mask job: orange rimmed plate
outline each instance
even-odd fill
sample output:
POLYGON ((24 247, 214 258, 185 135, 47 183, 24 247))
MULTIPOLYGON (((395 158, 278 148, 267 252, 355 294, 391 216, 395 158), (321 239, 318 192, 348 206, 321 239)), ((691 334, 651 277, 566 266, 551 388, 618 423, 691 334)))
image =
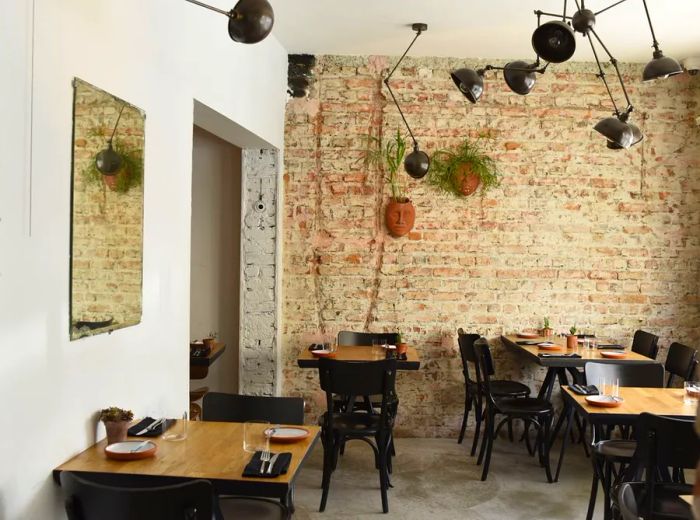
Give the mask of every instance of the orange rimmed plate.
POLYGON ((616 359, 622 359, 627 357, 627 353, 623 351, 614 351, 612 350, 608 351, 603 350, 599 351, 600 355, 605 358, 616 359))
POLYGON ((587 403, 593 406, 602 407, 607 407, 611 408, 620 406, 624 400, 621 398, 616 398, 611 396, 605 395, 594 395, 592 396, 586 396, 585 399, 587 403))
POLYGON ((337 353, 336 352, 323 349, 324 350, 315 350, 311 351, 312 355, 316 357, 325 357, 332 358, 336 357, 337 353))
POLYGON ((308 437, 310 433, 308 429, 301 427, 279 426, 265 430, 265 435, 269 436, 271 441, 282 443, 290 443, 302 440, 308 437))
POLYGON ((538 334, 534 333, 521 332, 516 334, 517 338, 528 339, 534 339, 540 337, 538 334))
POLYGON ((152 441, 143 441, 133 440, 114 443, 109 445, 104 448, 105 454, 108 458, 119 460, 135 460, 147 458, 155 455, 158 446, 152 441))
POLYGON ((543 350, 563 350, 565 346, 554 343, 539 343, 541 344, 537 344, 538 349, 543 350))

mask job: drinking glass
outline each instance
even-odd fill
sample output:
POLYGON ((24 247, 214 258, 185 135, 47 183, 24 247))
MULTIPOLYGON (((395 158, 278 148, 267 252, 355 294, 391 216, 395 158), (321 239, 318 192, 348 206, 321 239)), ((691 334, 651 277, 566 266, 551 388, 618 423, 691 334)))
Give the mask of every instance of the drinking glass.
POLYGON ((589 342, 589 347, 591 350, 595 350, 597 349, 597 345, 598 343, 596 338, 591 338, 589 342))
POLYGON ((372 338, 372 345, 371 356, 372 360, 376 360, 383 359, 385 354, 384 345, 384 340, 377 338, 372 338))
POLYGON ((265 432, 270 430, 270 423, 266 421, 246 421, 244 424, 244 430, 243 449, 247 452, 255 453, 257 451, 269 451, 269 435, 265 432))
POLYGON ((687 381, 683 383, 685 392, 684 397, 684 404, 697 405, 698 401, 698 398, 700 398, 700 381, 687 381))
POLYGON ((189 412, 185 411, 180 419, 177 419, 175 423, 162 435, 162 439, 168 441, 181 441, 187 439, 188 419, 188 413, 189 412))
POLYGON ((583 347, 586 349, 590 349, 590 338, 586 337, 584 337, 583 340, 583 347))
POLYGON ((598 382, 598 386, 599 394, 602 396, 610 395, 609 391, 610 392, 608 384, 606 378, 600 378, 598 382))
POLYGON ((619 378, 613 378, 610 385, 611 396, 615 398, 619 398, 620 396, 620 389, 619 378))

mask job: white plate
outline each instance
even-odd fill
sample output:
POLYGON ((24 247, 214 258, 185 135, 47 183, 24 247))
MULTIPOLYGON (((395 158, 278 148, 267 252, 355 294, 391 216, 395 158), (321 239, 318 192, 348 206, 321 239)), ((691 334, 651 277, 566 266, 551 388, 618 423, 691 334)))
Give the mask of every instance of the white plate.
POLYGON ((135 441, 124 441, 111 444, 105 447, 105 452, 108 457, 111 458, 123 460, 131 460, 149 457, 155 454, 158 445, 151 441, 135 441))
POLYGON ((299 427, 283 427, 270 428, 265 430, 265 434, 270 436, 273 441, 284 442, 290 442, 306 438, 310 433, 308 429, 299 427))

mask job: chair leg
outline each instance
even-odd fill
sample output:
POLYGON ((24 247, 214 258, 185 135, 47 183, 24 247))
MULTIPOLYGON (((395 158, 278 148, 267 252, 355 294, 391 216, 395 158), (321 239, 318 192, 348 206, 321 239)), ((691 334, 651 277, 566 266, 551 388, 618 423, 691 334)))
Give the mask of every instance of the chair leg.
POLYGON ((508 418, 507 426, 508 428, 508 436, 511 443, 514 442, 513 429, 512 419, 510 418, 508 418))
POLYGON ((492 451, 493 442, 494 438, 494 418, 491 413, 487 418, 487 426, 485 429, 484 438, 482 442, 482 449, 485 443, 486 445, 486 451, 481 480, 486 481, 489 469, 492 451))
POLYGON ((322 494, 319 512, 325 511, 329 490, 331 475, 333 468, 333 460, 336 448, 334 447, 335 442, 331 442, 328 438, 324 444, 324 457, 323 466, 322 489, 322 494))
POLYGON ((543 420, 544 426, 544 433, 542 437, 541 452, 542 457, 548 482, 548 483, 552 483, 553 481, 551 473, 549 453, 550 449, 550 430, 553 417, 547 417, 543 420))
POLYGON ((470 453, 473 457, 476 453, 480 435, 481 424, 483 419, 483 410, 475 404, 475 409, 474 413, 475 421, 475 428, 473 441, 470 453))
POLYGON ((591 456, 593 467, 593 475, 591 488, 589 500, 589 504, 586 517, 586 520, 592 520, 596 502, 597 498, 597 494, 599 482, 598 471, 598 465, 596 457, 593 453, 591 456))
POLYGON ((489 426, 493 419, 490 415, 483 418, 484 426, 484 434, 481 443, 477 460, 477 465, 482 465, 483 461, 486 450, 487 444, 487 437, 489 437, 489 426))
POLYGON ((461 425, 460 432, 458 439, 458 444, 462 444, 465 435, 468 418, 469 411, 471 407, 471 397, 468 392, 465 398, 464 414, 461 425))
POLYGON ((611 501, 612 477, 612 464, 608 461, 604 461, 605 473, 605 478, 603 482, 604 496, 604 520, 610 520, 612 516, 611 515, 611 501))

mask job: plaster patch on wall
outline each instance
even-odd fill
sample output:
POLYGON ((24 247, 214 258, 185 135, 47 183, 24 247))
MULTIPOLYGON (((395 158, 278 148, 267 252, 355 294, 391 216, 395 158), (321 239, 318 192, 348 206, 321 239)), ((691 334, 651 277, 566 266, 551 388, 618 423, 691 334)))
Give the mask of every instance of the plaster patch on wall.
POLYGON ((241 259, 242 270, 241 283, 239 389, 241 393, 251 395, 275 395, 277 357, 276 348, 277 325, 276 254, 276 215, 278 154, 276 150, 247 149, 242 152, 242 173, 244 177, 241 259))

